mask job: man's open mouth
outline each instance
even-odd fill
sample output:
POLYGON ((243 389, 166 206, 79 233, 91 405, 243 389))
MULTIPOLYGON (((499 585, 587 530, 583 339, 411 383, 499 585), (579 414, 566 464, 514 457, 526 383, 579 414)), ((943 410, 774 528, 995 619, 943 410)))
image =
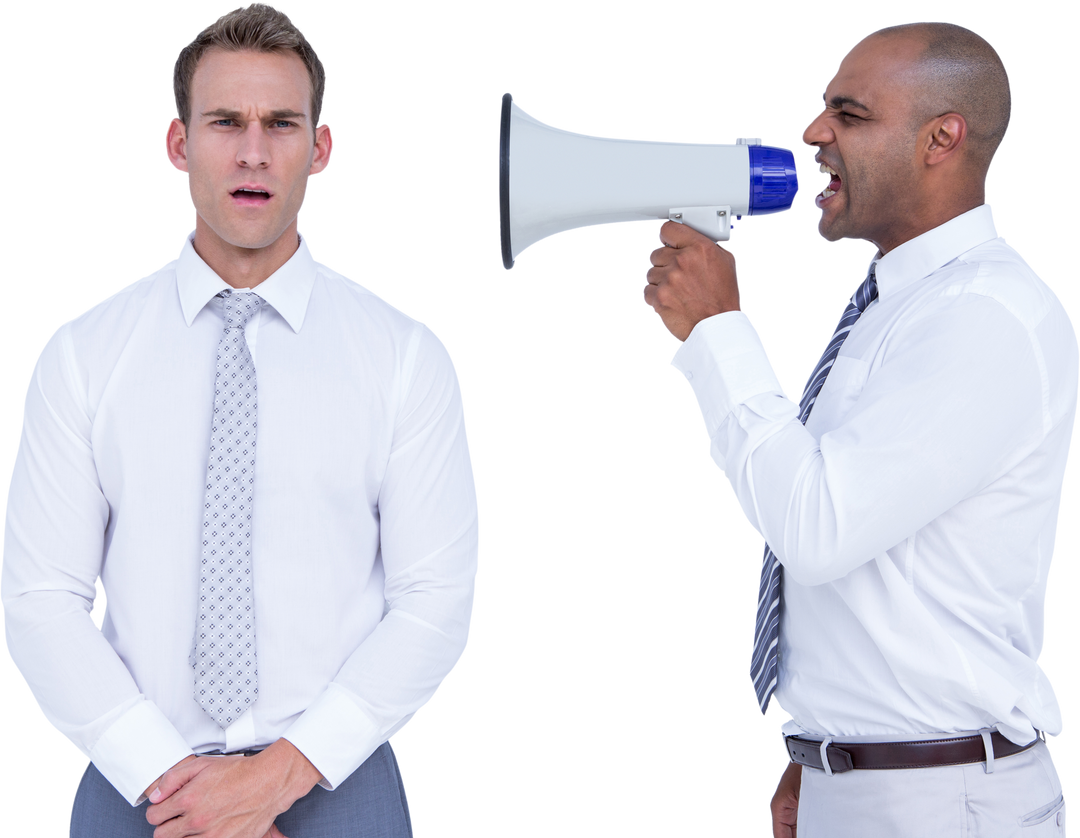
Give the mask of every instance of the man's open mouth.
POLYGON ((270 193, 264 190, 251 188, 241 187, 231 193, 233 197, 246 199, 263 200, 267 200, 271 197, 270 193))
POLYGON ((818 173, 828 178, 828 184, 818 192, 822 201, 833 197, 840 189, 842 182, 839 175, 823 163, 818 163, 818 173))

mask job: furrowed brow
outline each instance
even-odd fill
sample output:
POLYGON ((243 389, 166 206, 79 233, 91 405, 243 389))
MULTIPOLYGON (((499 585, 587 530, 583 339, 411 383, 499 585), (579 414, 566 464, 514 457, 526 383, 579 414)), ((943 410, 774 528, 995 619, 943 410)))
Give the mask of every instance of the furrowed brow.
MULTIPOLYGON (((838 95, 826 100, 827 106, 838 110, 846 106, 868 112, 870 109, 865 105, 850 97, 838 95)), ((823 93, 823 100, 825 98, 823 93)))
MULTIPOLYGON (((267 117, 268 120, 291 119, 306 120, 309 114, 286 108, 280 108, 277 110, 271 110, 267 117)), ((214 117, 218 119, 243 119, 243 114, 238 110, 230 110, 227 108, 218 108, 214 110, 208 110, 201 115, 204 117, 214 117)))

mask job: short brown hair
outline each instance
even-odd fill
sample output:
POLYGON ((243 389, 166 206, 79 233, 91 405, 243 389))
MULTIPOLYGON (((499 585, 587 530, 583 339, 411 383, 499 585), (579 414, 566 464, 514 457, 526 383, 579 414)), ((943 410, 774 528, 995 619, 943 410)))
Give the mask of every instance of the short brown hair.
POLYGON ((311 114, 313 131, 318 124, 325 84, 325 75, 323 66, 312 47, 287 16, 268 5, 256 3, 227 14, 201 32, 194 41, 181 51, 174 68, 174 91, 179 119, 187 126, 191 117, 190 87, 198 62, 208 49, 218 48, 234 52, 249 50, 260 52, 282 53, 291 51, 298 55, 307 69, 311 85, 311 114))

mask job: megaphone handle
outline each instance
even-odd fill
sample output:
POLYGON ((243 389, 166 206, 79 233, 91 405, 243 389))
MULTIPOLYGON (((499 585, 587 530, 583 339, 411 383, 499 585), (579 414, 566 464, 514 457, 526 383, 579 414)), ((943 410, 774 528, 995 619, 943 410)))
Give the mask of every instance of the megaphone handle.
POLYGON ((715 242, 729 240, 731 215, 730 206, 674 208, 669 211, 668 219, 685 224, 715 242))

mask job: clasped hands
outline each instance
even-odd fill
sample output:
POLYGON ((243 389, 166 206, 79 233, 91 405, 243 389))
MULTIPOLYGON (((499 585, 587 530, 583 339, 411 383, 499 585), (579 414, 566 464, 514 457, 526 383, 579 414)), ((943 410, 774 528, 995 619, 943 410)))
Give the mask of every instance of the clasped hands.
POLYGON ((286 838, 274 824, 274 819, 311 790, 321 777, 317 769, 287 740, 282 738, 255 756, 190 756, 178 763, 148 788, 147 795, 151 803, 147 810, 147 821, 155 827, 154 838, 184 838, 189 835, 207 838, 286 838))
POLYGON ((685 341, 698 322, 714 315, 740 309, 734 258, 731 254, 688 226, 670 220, 661 227, 660 238, 665 246, 654 251, 650 258, 653 266, 647 273, 648 284, 644 290, 645 301, 659 314, 666 327, 681 341, 685 341))

